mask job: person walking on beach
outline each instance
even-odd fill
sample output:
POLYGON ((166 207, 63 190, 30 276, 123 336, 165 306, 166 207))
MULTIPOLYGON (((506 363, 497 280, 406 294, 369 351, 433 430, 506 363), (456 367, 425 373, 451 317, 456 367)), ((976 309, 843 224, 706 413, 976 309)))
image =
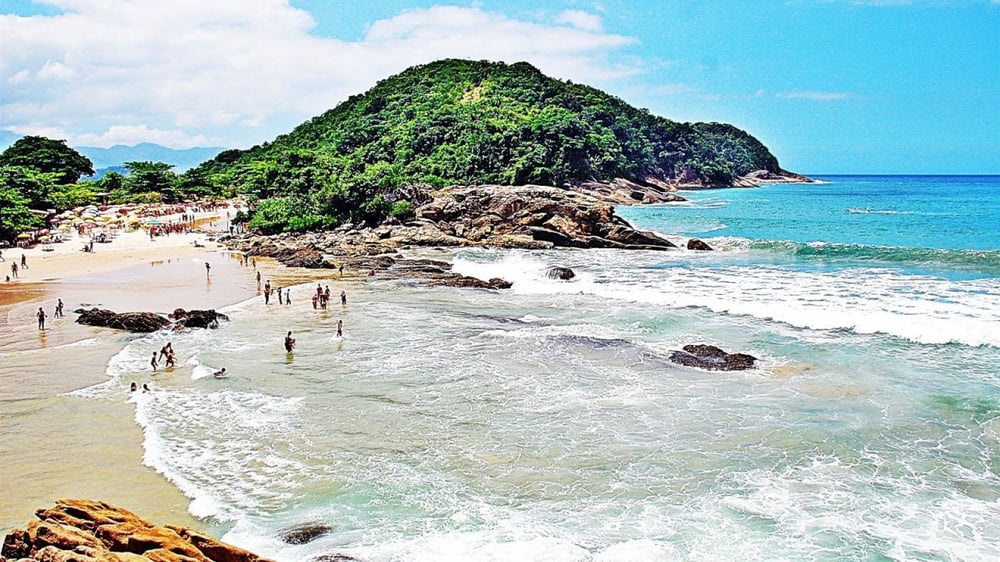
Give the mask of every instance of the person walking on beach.
POLYGON ((11 264, 11 268, 12 276, 15 279, 19 278, 18 277, 18 266, 16 262, 11 264))
POLYGON ((276 291, 278 296, 278 300, 279 304, 283 304, 283 296, 282 289, 281 287, 277 287, 276 291))
POLYGON ((5 262, 5 259, 2 254, 2 250, 0 250, 0 262, 5 262))
POLYGON ((290 289, 286 289, 285 296, 285 304, 286 306, 291 304, 290 293, 290 289))
POLYGON ((156 371, 158 366, 157 357, 157 352, 153 351, 150 363, 152 367, 153 371, 156 371))
POLYGON ((209 262, 207 260, 205 263, 206 273, 206 277, 209 277, 210 275, 211 266, 209 262))
POLYGON ((21 268, 24 269, 29 269, 28 265, 27 264, 26 255, 22 253, 21 258, 21 268))
POLYGON ((284 345, 286 352, 291 353, 294 349, 296 340, 291 337, 292 332, 288 331, 286 336, 284 339, 284 345))
POLYGON ((257 290, 261 290, 261 273, 257 270, 256 275, 257 290))
POLYGON ((45 321, 46 315, 42 307, 39 307, 36 315, 38 322, 38 330, 45 330, 45 321))

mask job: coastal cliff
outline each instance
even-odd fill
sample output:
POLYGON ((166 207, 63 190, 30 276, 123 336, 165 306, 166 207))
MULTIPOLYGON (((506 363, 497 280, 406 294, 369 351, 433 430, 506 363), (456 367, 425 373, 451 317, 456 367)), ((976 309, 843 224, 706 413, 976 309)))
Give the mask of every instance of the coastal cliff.
POLYGON ((148 560, 166 562, 271 562, 248 551, 222 542, 192 529, 171 525, 157 526, 127 510, 100 501, 63 499, 57 501, 55 507, 36 510, 37 520, 29 523, 26 528, 13 530, 4 539, 0 562, 122 562, 148 560))

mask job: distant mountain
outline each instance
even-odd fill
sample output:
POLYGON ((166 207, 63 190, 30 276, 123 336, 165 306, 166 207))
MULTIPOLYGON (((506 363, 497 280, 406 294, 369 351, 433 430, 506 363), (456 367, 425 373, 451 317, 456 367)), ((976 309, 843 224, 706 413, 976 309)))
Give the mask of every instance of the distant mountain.
POLYGON ((225 149, 218 147, 198 147, 180 150, 174 149, 151 143, 141 143, 133 146, 116 145, 109 148, 89 147, 75 147, 77 151, 90 159, 99 175, 102 169, 120 167, 126 162, 133 161, 143 161, 162 162, 175 165, 174 172, 180 173, 192 168, 216 156, 225 149))

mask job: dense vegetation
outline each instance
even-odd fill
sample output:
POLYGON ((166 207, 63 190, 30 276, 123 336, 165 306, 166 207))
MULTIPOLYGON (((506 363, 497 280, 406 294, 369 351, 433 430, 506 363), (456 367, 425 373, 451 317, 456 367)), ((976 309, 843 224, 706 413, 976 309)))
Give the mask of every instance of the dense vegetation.
POLYGON ((172 165, 159 162, 125 162, 124 173, 112 172, 97 180, 80 180, 84 176, 94 175, 92 162, 63 141, 37 136, 25 136, 0 153, 0 240, 10 240, 18 233, 45 225, 42 217, 47 210, 61 211, 83 205, 106 201, 116 203, 147 203, 172 202, 213 195, 233 195, 196 178, 176 174, 171 170, 172 165))
POLYGON ((328 228, 346 221, 374 223, 392 215, 404 218, 413 212, 404 187, 418 183, 438 187, 453 184, 536 184, 560 186, 625 178, 639 183, 683 177, 711 185, 729 185, 735 177, 760 169, 780 172, 776 158, 757 139, 730 125, 714 123, 679 123, 658 117, 593 88, 549 78, 527 63, 512 64, 446 60, 405 70, 272 141, 245 151, 229 150, 183 174, 174 174, 168 165, 149 162, 128 162, 129 175, 111 173, 86 188, 110 193, 112 200, 159 199, 170 201, 192 196, 246 194, 257 204, 251 227, 267 232, 293 231, 328 228))
POLYGON ((273 141, 246 151, 227 151, 192 171, 214 183, 267 198, 279 195, 288 200, 269 209, 268 229, 312 227, 385 216, 400 197, 395 190, 407 184, 421 183, 436 186, 478 183, 564 185, 594 180, 605 181, 620 177, 640 182, 650 179, 670 180, 684 174, 708 184, 729 185, 733 178, 760 169, 779 171, 778 161, 760 142, 741 130, 725 124, 679 123, 658 117, 593 88, 549 78, 527 63, 511 64, 446 60, 413 68, 381 82, 364 94, 356 96, 273 141), (284 215, 297 217, 294 225, 283 219, 284 215))

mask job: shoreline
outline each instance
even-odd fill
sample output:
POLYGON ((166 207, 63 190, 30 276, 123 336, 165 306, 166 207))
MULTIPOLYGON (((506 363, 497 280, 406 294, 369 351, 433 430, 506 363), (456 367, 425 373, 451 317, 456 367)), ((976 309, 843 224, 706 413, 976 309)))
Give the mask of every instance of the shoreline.
MULTIPOLYGON (((250 298, 255 294, 249 279, 241 286, 235 275, 240 267, 213 242, 195 248, 194 240, 203 241, 213 233, 206 230, 151 238, 141 230, 118 235, 110 244, 95 244, 95 253, 82 253, 83 239, 74 234, 65 242, 52 245, 53 252, 43 252, 40 245, 29 249, 12 248, 4 249, 3 276, 12 275, 9 266, 25 257, 29 268, 19 271, 18 279, 0 283, 0 322, 5 328, 0 344, 0 362, 8 373, 0 379, 0 416, 9 421, 0 437, 0 471, 6 492, 0 500, 0 528, 5 532, 26 522, 34 510, 61 497, 90 496, 135 508, 149 517, 196 528, 207 526, 187 513, 188 499, 158 472, 143 464, 142 430, 135 422, 134 406, 127 401, 80 399, 69 394, 108 381, 108 363, 134 336, 128 333, 76 324, 73 309, 89 305, 125 310, 172 310, 172 306, 195 308, 191 303, 201 303, 217 309, 250 298), (214 262, 213 276, 226 284, 193 295, 190 269, 204 280, 204 261, 214 262), (37 330, 35 314, 40 305, 48 316, 45 330, 37 330), (65 318, 53 318, 56 298, 63 299, 65 318), (163 279, 169 269, 174 279, 163 279)), ((210 227, 222 211, 199 213, 199 221, 210 227)), ((260 267, 274 268, 264 260, 260 267)))
MULTIPOLYGON (((26 523, 38 507, 66 497, 88 497, 120 505, 154 521, 175 524, 211 533, 222 532, 218 521, 198 519, 188 512, 191 500, 163 474, 144 463, 143 429, 138 425, 125 380, 138 380, 135 375, 122 378, 121 400, 95 399, 75 393, 111 381, 108 362, 140 334, 76 324, 73 309, 97 307, 121 312, 144 311, 166 314, 178 307, 189 309, 221 309, 262 295, 255 282, 255 269, 274 285, 284 286, 338 276, 336 271, 289 268, 267 257, 255 257, 255 267, 236 258, 238 253, 207 239, 215 233, 202 231, 150 238, 142 230, 121 234, 109 244, 95 244, 95 253, 80 252, 83 242, 74 238, 43 254, 39 249, 5 249, 3 267, 26 255, 28 266, 15 282, 0 283, 0 324, 6 328, 0 343, 0 362, 11 375, 0 378, 0 417, 13 421, 0 436, 0 471, 7 494, 0 498, 0 530, 5 533, 26 523), (40 305, 47 314, 46 330, 37 330, 35 314, 40 305), (63 300, 65 318, 52 317, 57 297, 63 300), (206 275, 205 262, 211 263, 210 275, 206 275)), ((353 284, 362 279, 355 271, 345 272, 343 281, 353 284)), ((211 223, 213 216, 201 216, 198 222, 211 223)))

